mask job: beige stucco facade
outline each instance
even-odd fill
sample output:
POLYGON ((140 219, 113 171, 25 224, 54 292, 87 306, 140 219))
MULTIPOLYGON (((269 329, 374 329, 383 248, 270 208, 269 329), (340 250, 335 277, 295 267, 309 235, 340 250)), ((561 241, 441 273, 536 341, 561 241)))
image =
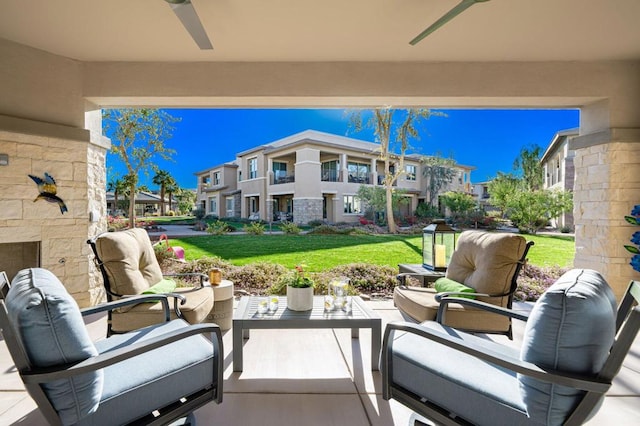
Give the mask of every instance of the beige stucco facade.
MULTIPOLYGON (((543 187, 550 190, 573 191, 575 180, 574 150, 570 149, 571 139, 579 134, 577 129, 557 132, 543 154, 540 162, 543 169, 544 179, 543 187)), ((551 218, 551 222, 552 226, 568 231, 572 231, 574 227, 573 211, 562 213, 558 218, 551 218)))
MULTIPOLYGON (((332 134, 308 130, 271 143, 238 153, 233 165, 223 165, 196 173, 199 184, 199 200, 206 213, 221 216, 232 216, 236 213, 220 210, 214 211, 206 201, 211 199, 213 190, 218 197, 219 188, 201 184, 223 168, 237 167, 237 173, 229 178, 237 177, 238 181, 233 184, 226 182, 231 188, 238 188, 241 206, 238 212, 241 217, 265 220, 287 220, 303 224, 313 221, 322 221, 333 223, 358 221, 365 212, 356 195, 361 185, 383 186, 384 162, 380 159, 378 144, 332 134)), ((405 171, 397 180, 396 187, 404 192, 409 201, 403 208, 403 216, 412 215, 419 201, 424 201, 426 197, 426 179, 422 172, 421 156, 406 156, 403 167, 405 171)), ((458 172, 452 182, 445 190, 469 191, 471 166, 455 166, 458 172)))
MULTIPOLYGON (((17 151, 36 140, 61 139, 64 146, 86 153, 87 160, 75 162, 73 179, 62 179, 59 192, 73 191, 74 207, 63 217, 54 216, 63 235, 70 225, 79 235, 64 244, 65 258, 78 260, 75 270, 58 270, 64 282, 77 275, 74 294, 83 305, 93 303, 95 270, 90 262, 86 238, 106 229, 104 194, 104 157, 108 144, 101 141, 98 109, 102 107, 137 106, 228 107, 239 106, 262 107, 367 107, 385 105, 443 107, 573 107, 581 109, 579 136, 573 139, 571 148, 576 152, 575 208, 576 248, 575 266, 594 268, 603 273, 618 295, 622 293, 629 279, 640 277, 627 265, 629 258, 622 247, 633 231, 622 218, 640 199, 640 61, 470 62, 97 62, 74 60, 0 38, 0 129, 4 148, 10 153, 9 165, 0 167, 1 201, 17 207, 14 215, 0 219, 2 238, 14 240, 25 234, 23 220, 34 212, 22 193, 16 194, 16 184, 29 190, 27 173, 41 174, 46 168, 53 175, 67 168, 68 159, 55 163, 31 161, 31 169, 25 169, 17 151), (99 222, 89 223, 91 211, 99 222)), ((241 164, 243 193, 266 193, 267 177, 245 179, 245 165, 241 164)), ((321 162, 309 148, 303 161, 308 173, 315 173, 321 162)), ((44 244, 51 244, 52 236, 44 232, 39 237, 44 244)), ((263 158, 258 163, 258 170, 268 170, 268 161, 263 158)), ((48 259, 42 266, 53 266, 54 262, 48 259)), ((54 225, 40 223, 41 230, 54 225)))

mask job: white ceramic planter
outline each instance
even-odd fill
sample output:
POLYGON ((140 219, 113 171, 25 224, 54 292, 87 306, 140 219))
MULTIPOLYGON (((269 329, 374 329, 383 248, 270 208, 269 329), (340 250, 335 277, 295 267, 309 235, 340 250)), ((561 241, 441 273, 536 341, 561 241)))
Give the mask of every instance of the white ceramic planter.
POLYGON ((313 309, 313 287, 301 288, 296 288, 287 286, 287 308, 294 311, 307 311, 313 309))

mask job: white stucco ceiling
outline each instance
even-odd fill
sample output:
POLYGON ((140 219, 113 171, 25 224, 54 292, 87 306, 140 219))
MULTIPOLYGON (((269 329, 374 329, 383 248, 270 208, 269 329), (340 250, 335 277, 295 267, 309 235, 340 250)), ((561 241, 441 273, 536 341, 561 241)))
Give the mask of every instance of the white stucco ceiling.
POLYGON ((457 0, 192 0, 214 47, 211 51, 200 51, 164 0, 1 0, 0 5, 0 37, 63 56, 86 61, 438 61, 588 61, 640 59, 640 0, 493 0, 475 5, 415 46, 410 46, 409 41, 456 4, 457 0))

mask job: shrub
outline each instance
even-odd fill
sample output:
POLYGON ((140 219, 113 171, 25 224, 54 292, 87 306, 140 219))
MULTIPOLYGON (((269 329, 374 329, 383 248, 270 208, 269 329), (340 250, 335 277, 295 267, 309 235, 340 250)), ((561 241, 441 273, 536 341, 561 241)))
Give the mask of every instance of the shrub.
POLYGON ((125 229, 129 227, 129 224, 127 219, 119 216, 108 216, 107 219, 107 227, 109 232, 119 231, 120 230, 125 229))
POLYGON ((254 235, 263 235, 265 231, 265 227, 266 226, 261 223, 257 222, 252 222, 252 223, 244 225, 243 229, 246 233, 254 235))
POLYGON ((348 234, 354 229, 350 227, 345 228, 341 228, 337 226, 331 225, 320 225, 308 232, 310 233, 322 235, 348 234))
POLYGON ((163 243, 153 245, 155 255, 159 265, 163 269, 167 267, 169 263, 173 263, 172 261, 177 259, 175 254, 172 250, 168 249, 167 245, 163 243))
POLYGON ((281 276, 287 274, 287 269, 282 265, 266 262, 258 262, 239 267, 235 267, 223 276, 224 277, 234 282, 237 291, 238 288, 254 294, 267 294, 272 284, 277 283, 281 276))
POLYGON ((518 279, 518 287, 514 296, 514 300, 527 301, 535 301, 563 274, 569 269, 557 266, 547 267, 542 268, 532 265, 526 265, 522 270, 518 279))
POLYGON ((200 208, 193 210, 193 215, 194 215, 196 219, 201 220, 204 218, 206 213, 204 209, 200 208))
POLYGON ((166 212, 166 215, 172 217, 176 215, 175 211, 171 210, 170 210, 166 212))
POLYGON ((415 214, 418 218, 429 219, 437 218, 442 216, 439 211, 438 208, 427 203, 419 203, 416 208, 415 214))
POLYGON ((280 227, 285 234, 299 234, 301 231, 300 227, 296 224, 292 222, 289 222, 285 221, 280 224, 280 227))
POLYGON ((326 224, 321 220, 312 220, 308 222, 308 225, 313 228, 320 226, 324 224, 326 224))
POLYGON ((346 276, 350 281, 350 285, 356 293, 375 293, 379 292, 386 293, 392 292, 397 282, 396 277, 397 273, 397 269, 386 265, 375 265, 360 263, 355 263, 351 264, 337 266, 326 271, 316 274, 314 278, 316 285, 316 292, 320 294, 326 294, 329 282, 333 279, 346 276))
POLYGON ((207 232, 210 234, 217 235, 222 235, 233 230, 233 228, 223 221, 218 220, 214 222, 209 224, 207 228, 207 232))

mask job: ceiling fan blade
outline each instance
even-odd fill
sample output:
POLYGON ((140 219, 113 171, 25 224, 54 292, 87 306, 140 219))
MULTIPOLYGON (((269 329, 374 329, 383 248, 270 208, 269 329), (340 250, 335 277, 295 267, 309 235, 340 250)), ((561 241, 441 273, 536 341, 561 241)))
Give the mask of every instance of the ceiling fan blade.
POLYGON ((452 19, 464 11, 468 8, 477 3, 489 1, 490 0, 462 0, 461 2, 449 11, 430 26, 422 32, 412 40, 410 41, 409 45, 415 45, 423 39, 444 25, 452 19))
POLYGON ((190 0, 165 0, 170 6, 185 28, 189 33, 201 50, 207 50, 214 49, 199 18, 190 0))

